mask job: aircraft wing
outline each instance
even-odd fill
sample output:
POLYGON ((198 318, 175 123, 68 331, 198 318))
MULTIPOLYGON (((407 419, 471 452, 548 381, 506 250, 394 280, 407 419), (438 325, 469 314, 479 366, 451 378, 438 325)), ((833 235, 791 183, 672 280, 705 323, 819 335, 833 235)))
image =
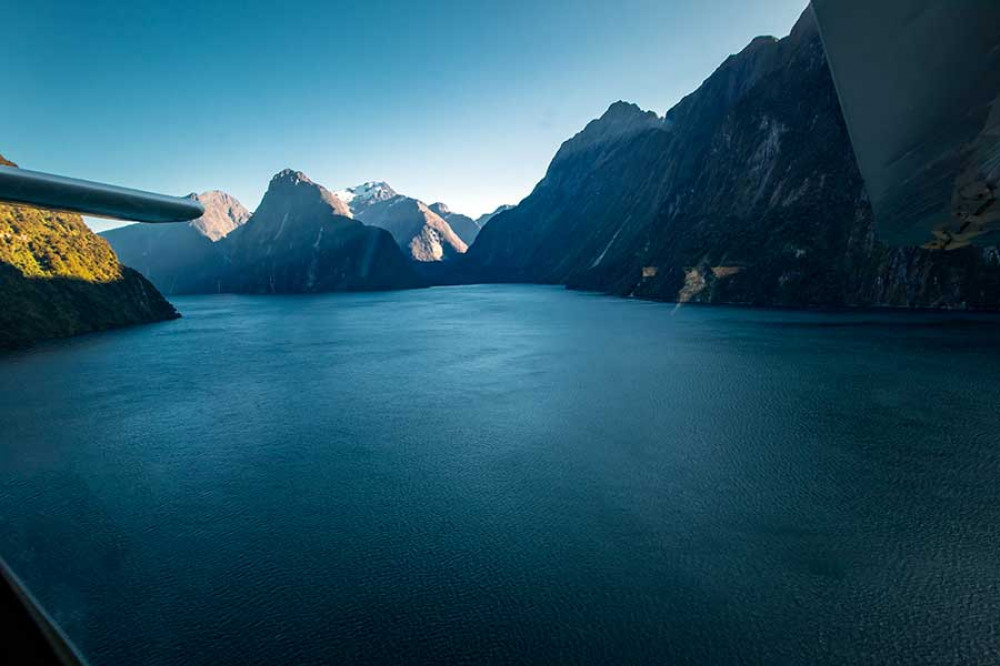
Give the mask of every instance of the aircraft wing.
POLYGON ((0 201, 9 203, 116 219, 156 223, 190 220, 200 217, 204 212, 202 205, 193 199, 169 196, 22 169, 16 167, 0 165, 0 201))
POLYGON ((868 190, 881 237, 892 244, 921 246, 937 249, 953 249, 970 244, 1000 245, 1000 205, 997 191, 1000 178, 1000 0, 812 0, 813 5, 859 166, 868 190))

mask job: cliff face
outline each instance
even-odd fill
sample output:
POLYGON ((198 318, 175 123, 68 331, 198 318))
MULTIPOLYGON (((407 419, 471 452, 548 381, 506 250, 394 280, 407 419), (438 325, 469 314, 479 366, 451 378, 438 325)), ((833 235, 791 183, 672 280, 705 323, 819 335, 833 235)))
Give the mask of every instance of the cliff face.
MULTIPOLYGON (((133 270, 121 265, 108 243, 92 232, 77 214, 58 213, 31 208, 0 205, 0 348, 7 349, 26 346, 38 341, 109 329, 134 324, 166 320, 179 316, 175 310, 146 279, 133 270)), ((3 165, 13 164, 0 158, 3 165)))
POLYGON ((879 241, 811 12, 807 12, 786 39, 758 38, 740 53, 729 58, 701 87, 661 118, 620 102, 561 147, 543 180, 523 203, 491 220, 464 258, 463 279, 560 283, 573 287, 660 300, 792 306, 867 306, 1000 308, 1000 257, 995 249, 966 248, 948 253, 886 246, 879 241))

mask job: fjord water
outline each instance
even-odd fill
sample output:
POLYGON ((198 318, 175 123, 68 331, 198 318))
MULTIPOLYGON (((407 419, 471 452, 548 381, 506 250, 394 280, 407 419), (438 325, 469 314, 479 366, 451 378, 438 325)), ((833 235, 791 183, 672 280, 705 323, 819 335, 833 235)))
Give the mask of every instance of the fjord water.
POLYGON ((995 663, 1000 656, 1000 390, 1000 319, 907 313, 836 314, 670 306, 529 286, 472 286, 392 293, 285 297, 176 298, 182 320, 47 345, 0 359, 0 551, 95 664, 341 663, 382 661, 692 663, 995 663))

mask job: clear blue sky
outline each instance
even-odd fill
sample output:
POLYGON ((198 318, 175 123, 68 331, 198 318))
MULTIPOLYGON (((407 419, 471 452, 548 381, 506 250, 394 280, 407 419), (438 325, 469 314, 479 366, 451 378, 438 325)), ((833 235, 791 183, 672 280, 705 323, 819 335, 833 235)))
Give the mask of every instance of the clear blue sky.
POLYGON ((451 1, 287 2, 34 0, 4 3, 0 59, 4 63, 3 110, 0 114, 0 152, 26 167, 169 193, 223 189, 254 209, 273 173, 290 166, 333 189, 368 180, 384 180, 403 193, 474 215, 523 199, 540 178, 559 145, 619 98, 662 113, 701 83, 728 54, 738 51, 757 34, 786 35, 805 6, 805 0, 625 0, 451 1))

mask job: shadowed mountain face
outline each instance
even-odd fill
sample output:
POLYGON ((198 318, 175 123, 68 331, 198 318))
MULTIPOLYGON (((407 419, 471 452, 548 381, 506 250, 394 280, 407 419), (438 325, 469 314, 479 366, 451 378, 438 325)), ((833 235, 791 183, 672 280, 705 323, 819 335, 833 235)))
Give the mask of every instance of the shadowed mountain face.
MULTIPOLYGON (((178 316, 174 309, 146 279, 136 272, 121 265, 108 243, 92 232, 78 214, 60 213, 31 208, 0 205, 0 350, 26 346, 38 341, 109 329, 134 324, 172 319, 178 316)), ((10 167, 16 165, 0 157, 0 163, 10 167)))
POLYGON ((299 172, 285 170, 274 177, 260 205, 248 222, 220 242, 226 252, 227 262, 219 276, 219 290, 241 293, 304 293, 330 291, 357 291, 410 288, 420 286, 420 281, 390 235, 382 230, 368 227, 350 218, 351 212, 343 201, 299 172))
POLYGON ((201 291, 213 280, 217 280, 220 269, 226 262, 225 250, 217 243, 248 221, 250 214, 237 199, 223 192, 211 191, 196 195, 188 195, 204 204, 205 215, 188 223, 154 224, 135 224, 111 230, 100 234, 109 242, 121 261, 144 275, 165 294, 181 294, 201 291))
POLYGON ((562 146, 530 197, 486 226, 462 262, 462 280, 542 282, 661 300, 794 306, 1000 307, 1000 258, 996 249, 966 249, 945 253, 887 246, 879 242, 811 11, 807 11, 787 39, 758 38, 728 60, 696 91, 661 118, 620 101, 562 146))
POLYGON ((430 210, 446 221, 455 233, 466 245, 471 246, 477 237, 480 230, 480 225, 473 219, 463 214, 452 212, 444 203, 438 202, 429 206, 430 210))
POLYGON ((298 171, 284 170, 273 178, 260 206, 251 217, 233 197, 217 191, 197 196, 206 208, 205 216, 188 224, 158 225, 134 225, 104 233, 124 260, 145 274, 167 293, 180 294, 229 292, 242 293, 306 293, 328 291, 398 289, 420 286, 420 281, 387 232, 366 227, 352 218, 348 204, 298 171))

